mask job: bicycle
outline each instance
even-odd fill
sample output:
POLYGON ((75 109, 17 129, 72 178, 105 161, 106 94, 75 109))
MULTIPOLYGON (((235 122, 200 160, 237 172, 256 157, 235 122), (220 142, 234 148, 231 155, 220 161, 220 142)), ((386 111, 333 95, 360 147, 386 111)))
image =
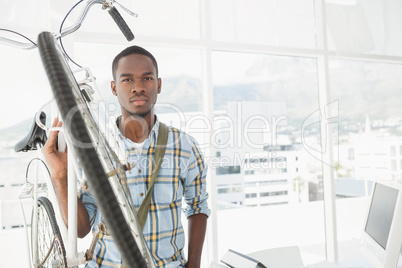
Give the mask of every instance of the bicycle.
MULTIPOLYGON (((57 42, 62 37, 78 30, 90 7, 94 4, 101 4, 103 9, 107 9, 128 40, 132 40, 134 36, 121 16, 113 5, 114 0, 89 0, 75 24, 57 34, 42 32, 38 37, 38 48, 64 125, 62 129, 49 128, 45 126, 38 112, 35 121, 41 130, 60 130, 64 135, 69 149, 68 158, 69 163, 68 180, 68 225, 67 258, 65 252, 63 242, 55 225, 51 223, 53 235, 46 254, 38 251, 38 244, 37 229, 33 227, 32 252, 32 264, 34 268, 44 265, 51 255, 52 261, 45 267, 69 267, 82 264, 82 254, 77 254, 76 243, 77 239, 76 180, 88 182, 96 202, 117 245, 127 267, 156 267, 139 226, 127 187, 125 173, 125 167, 111 148, 105 136, 100 134, 105 126, 91 109, 91 104, 99 100, 95 90, 96 86, 94 79, 88 68, 80 68, 85 74, 85 78, 77 82, 76 77, 78 72, 72 72, 66 60, 68 56, 57 42), (83 177, 79 173, 79 168, 83 167, 83 177)), ((43 197, 38 197, 38 185, 34 184, 33 194, 34 198, 34 205, 33 222, 40 226, 44 224, 38 217, 38 211, 44 210, 50 222, 55 222, 50 202, 43 197)), ((4 38, 0 38, 0 43, 28 48, 36 47, 28 44, 17 42, 4 38)), ((30 144, 37 149, 44 141, 28 138, 24 145, 30 144)), ((36 131, 40 131, 33 127, 29 137, 35 137, 36 131)), ((53 187, 47 187, 47 191, 55 193, 53 187)), ((120 5, 125 10, 131 14, 130 11, 120 5)))
MULTIPOLYGON (((27 224, 22 204, 22 199, 33 198, 35 205, 31 217, 31 242, 38 241, 31 244, 32 254, 35 257, 33 261, 39 265, 36 266, 41 267, 48 263, 53 267, 65 267, 67 262, 65 249, 60 230, 56 220, 55 214, 52 203, 47 197, 47 186, 50 179, 50 173, 45 164, 38 156, 30 161, 27 166, 26 173, 26 181, 19 196, 20 205, 23 213, 24 226, 27 233, 27 224), (36 165, 34 183, 31 183, 28 178, 28 175, 31 165, 35 160, 42 164, 46 169, 49 176, 45 183, 38 183, 38 174, 39 168, 38 164, 36 165), (38 224, 40 221, 41 225, 38 224)), ((35 121, 34 121, 27 136, 17 143, 14 148, 16 152, 26 152, 40 149, 43 146, 47 139, 46 133, 43 129, 39 128, 35 121)), ((46 114, 42 112, 39 118, 43 125, 46 121, 46 114)), ((32 261, 29 257, 29 265, 31 266, 32 261)), ((28 247, 29 250, 29 242, 28 247)))

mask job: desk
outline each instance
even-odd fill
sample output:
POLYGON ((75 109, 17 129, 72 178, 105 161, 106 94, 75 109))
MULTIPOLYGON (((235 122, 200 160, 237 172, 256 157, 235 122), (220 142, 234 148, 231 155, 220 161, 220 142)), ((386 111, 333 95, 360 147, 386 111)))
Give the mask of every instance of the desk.
MULTIPOLYGON (((359 239, 353 239, 345 241, 339 241, 339 252, 340 260, 336 262, 321 261, 321 262, 306 265, 306 267, 311 268, 372 268, 372 265, 362 252, 360 247, 361 245, 359 239)), ((397 268, 402 268, 402 260, 400 256, 399 262, 397 268)))
MULTIPOLYGON (((259 251, 257 251, 246 255, 258 261, 264 265, 269 268, 302 268, 303 264, 302 260, 298 246, 290 246, 286 247, 273 248, 259 251)), ((227 268, 227 266, 220 263, 211 262, 210 268, 227 268)), ((241 268, 240 266, 235 268, 241 268)))
POLYGON ((284 268, 296 268, 303 267, 303 264, 299 249, 297 246, 291 246, 287 247, 273 248, 252 253, 248 254, 248 256, 255 259, 259 261, 267 267, 284 268))
POLYGON ((370 263, 364 258, 353 258, 355 259, 350 259, 336 262, 332 262, 324 261, 311 265, 305 266, 308 268, 370 268, 372 267, 370 263))
MULTIPOLYGON (((358 249, 359 241, 355 239, 346 242, 348 255, 340 255, 346 257, 340 261, 334 262, 323 261, 312 264, 305 264, 303 267, 303 262, 301 256, 300 251, 298 246, 292 246, 276 248, 272 248, 248 254, 246 255, 257 260, 269 268, 318 268, 372 268, 372 266, 369 262, 358 249)), ((220 263, 216 263, 212 262, 210 268, 227 268, 227 266, 220 263)), ((400 258, 397 268, 402 268, 402 258, 400 258)))

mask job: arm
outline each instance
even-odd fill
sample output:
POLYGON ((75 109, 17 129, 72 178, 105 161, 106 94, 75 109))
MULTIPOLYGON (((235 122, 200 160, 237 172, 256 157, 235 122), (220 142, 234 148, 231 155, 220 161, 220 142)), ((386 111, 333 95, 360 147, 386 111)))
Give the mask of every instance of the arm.
POLYGON ((186 265, 186 268, 200 267, 202 249, 206 231, 207 221, 207 216, 204 214, 196 214, 188 217, 188 231, 189 235, 188 250, 188 261, 186 265))
MULTIPOLYGON (((51 177, 53 185, 57 198, 60 210, 63 220, 68 228, 68 208, 67 185, 67 152, 63 153, 58 151, 56 146, 57 140, 58 131, 54 131, 49 134, 49 137, 46 143, 42 149, 42 152, 51 172, 51 177)), ((77 214, 78 212, 77 227, 78 237, 83 238, 88 234, 90 230, 90 226, 89 217, 87 212, 79 198, 77 201, 77 214)), ((62 123, 56 118, 53 123, 53 127, 61 127, 62 123)))
POLYGON ((207 167, 200 150, 199 151, 197 142, 193 139, 193 145, 188 168, 187 171, 184 194, 187 206, 184 210, 188 220, 188 234, 189 238, 188 247, 188 261, 186 265, 187 268, 200 267, 202 249, 206 232, 207 222, 208 217, 210 214, 210 210, 207 203, 208 195, 206 191, 206 181, 207 167))

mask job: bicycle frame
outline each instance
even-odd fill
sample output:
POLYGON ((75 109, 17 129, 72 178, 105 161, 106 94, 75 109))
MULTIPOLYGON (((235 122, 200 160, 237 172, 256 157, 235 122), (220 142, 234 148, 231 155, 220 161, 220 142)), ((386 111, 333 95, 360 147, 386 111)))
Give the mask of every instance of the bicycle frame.
MULTIPOLYGON (((93 121, 93 117, 97 114, 93 114, 84 122, 89 125, 89 129, 93 132, 91 136, 99 139, 93 142, 104 145, 103 149, 96 149, 101 161, 107 172, 117 171, 117 175, 109 176, 109 180, 119 203, 122 204, 124 216, 132 232, 133 236, 148 267, 154 267, 154 261, 147 247, 140 228, 139 228, 135 214, 126 192, 121 183, 121 177, 125 177, 125 173, 124 169, 121 165, 116 168, 111 161, 109 153, 113 153, 112 157, 119 163, 119 160, 108 145, 106 138, 98 133, 98 126, 105 129, 101 131, 106 131, 107 123, 96 117, 98 125, 93 121)), ((67 145, 69 149, 68 158, 68 230, 59 216, 58 221, 62 231, 63 240, 67 246, 66 251, 68 267, 76 266, 85 262, 84 253, 77 250, 77 189, 76 184, 77 180, 82 181, 86 181, 85 177, 78 177, 79 169, 76 162, 77 156, 70 136, 66 130, 59 133, 65 133, 67 145)), ((115 0, 89 0, 74 25, 64 30, 59 34, 53 34, 55 40, 74 32, 80 27, 91 6, 95 4, 102 4, 103 8, 108 10, 124 34, 124 25, 119 24, 116 14, 116 10, 111 8, 115 0), (113 9, 115 12, 110 12, 113 9)), ((0 43, 25 49, 32 49, 37 46, 0 37, 0 43)), ((93 85, 96 89, 95 80, 90 73, 89 69, 81 69, 86 71, 87 75, 86 81, 80 83, 80 88, 91 91, 93 85)), ((53 187, 48 187, 50 198, 54 204, 58 204, 53 187)), ((61 129, 48 128, 41 123, 37 116, 37 124, 46 130, 59 130, 61 129)), ((34 194, 35 210, 37 199, 37 185, 34 186, 34 194)), ((67 64, 65 64, 65 73, 71 72, 67 64)), ((37 260, 33 259, 32 267, 35 267, 37 260)), ((137 15, 120 6, 126 11, 135 16, 137 15)), ((131 38, 125 33, 127 39, 131 38)), ((61 56, 61 49, 58 47, 61 56)), ((34 224, 38 221, 34 219, 34 224)), ((35 258, 35 254, 31 258, 35 258)), ((58 45, 55 41, 57 47, 58 45)))

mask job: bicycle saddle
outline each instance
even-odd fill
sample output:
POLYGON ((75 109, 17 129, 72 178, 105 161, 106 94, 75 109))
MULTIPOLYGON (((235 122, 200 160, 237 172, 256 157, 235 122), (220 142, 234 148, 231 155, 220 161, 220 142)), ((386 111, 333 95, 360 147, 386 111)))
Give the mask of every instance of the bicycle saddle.
MULTIPOLYGON (((27 136, 26 136, 14 146, 15 151, 18 152, 22 151, 25 152, 32 150, 37 150, 37 144, 39 143, 43 145, 44 145, 47 140, 46 132, 37 125, 34 118, 33 126, 32 124, 32 126, 27 136)), ((46 114, 43 112, 41 112, 40 116, 40 120, 44 125, 46 121, 46 114)))

